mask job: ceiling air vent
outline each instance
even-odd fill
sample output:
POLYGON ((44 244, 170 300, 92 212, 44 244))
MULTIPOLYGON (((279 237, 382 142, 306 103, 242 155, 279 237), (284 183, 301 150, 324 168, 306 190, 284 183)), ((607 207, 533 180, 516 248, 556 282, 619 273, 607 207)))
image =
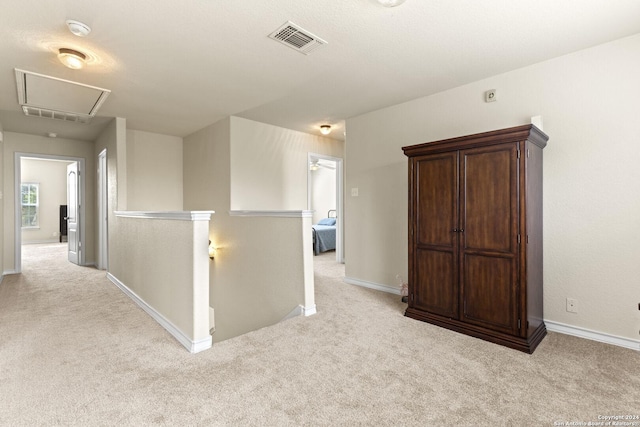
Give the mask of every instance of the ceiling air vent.
POLYGON ((326 41, 303 29, 292 22, 289 21, 268 36, 269 37, 284 44, 301 53, 308 54, 314 50, 327 44, 326 41))
POLYGON ((82 123, 88 123, 96 114, 99 107, 103 104, 110 92, 109 90, 35 73, 22 70, 15 68, 18 97, 22 109, 25 115, 46 118, 82 123))
POLYGON ((88 123, 90 121, 90 117, 85 115, 80 115, 72 113, 50 110, 42 108, 32 107, 26 106, 22 106, 22 109, 25 115, 53 119, 62 120, 70 122, 84 123, 88 123))

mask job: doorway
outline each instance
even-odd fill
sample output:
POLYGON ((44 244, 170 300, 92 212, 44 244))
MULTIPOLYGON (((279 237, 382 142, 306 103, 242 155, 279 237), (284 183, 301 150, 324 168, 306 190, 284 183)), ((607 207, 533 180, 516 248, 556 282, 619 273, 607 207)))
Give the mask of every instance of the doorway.
MULTIPOLYGON (((77 171, 74 175, 75 180, 72 184, 77 190, 77 196, 75 200, 78 206, 77 214, 75 219, 77 227, 75 230, 75 236, 77 240, 74 244, 75 256, 79 265, 85 265, 85 256, 84 252, 86 232, 85 231, 85 180, 80 178, 83 176, 85 168, 85 160, 80 158, 65 156, 25 153, 15 153, 14 166, 14 177, 15 185, 14 189, 15 221, 15 232, 14 273, 22 273, 22 251, 23 237, 22 233, 23 225, 22 192, 22 166, 23 160, 34 160, 58 162, 77 165, 77 171)), ((48 211, 46 215, 55 217, 56 224, 59 220, 59 211, 54 212, 48 211)), ((67 183, 67 178, 65 178, 65 186, 68 190, 67 183)), ((49 230, 48 232, 52 235, 47 238, 55 238, 49 230)))
POLYGON ((343 159, 326 155, 313 153, 308 153, 307 170, 308 175, 307 180, 308 186, 307 190, 308 198, 307 208, 310 210, 318 210, 317 215, 322 216, 331 216, 329 210, 335 210, 336 224, 336 261, 340 263, 344 263, 344 250, 343 243, 344 239, 343 216, 343 159), (331 194, 329 203, 333 202, 333 208, 322 206, 317 209, 314 205, 314 196, 320 191, 322 186, 314 185, 314 181, 319 172, 326 177, 326 182, 329 182, 332 188, 327 192, 331 194))

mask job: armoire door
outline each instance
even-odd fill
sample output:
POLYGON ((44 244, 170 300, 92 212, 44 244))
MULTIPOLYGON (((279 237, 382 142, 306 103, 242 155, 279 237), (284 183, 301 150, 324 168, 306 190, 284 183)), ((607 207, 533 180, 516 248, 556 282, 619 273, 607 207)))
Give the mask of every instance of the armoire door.
POLYGON ((510 143, 460 151, 461 162, 460 207, 461 246, 460 250, 461 264, 460 274, 461 292, 461 319, 466 322, 509 333, 517 332, 518 312, 518 273, 517 269, 518 249, 518 193, 519 172, 516 143, 510 143))
POLYGON ((450 152, 413 158, 413 182, 415 186, 415 196, 412 202, 413 218, 412 253, 410 262, 414 265, 410 270, 414 274, 411 280, 414 285, 410 307, 457 319, 459 315, 458 256, 457 218, 458 214, 458 152, 450 152))

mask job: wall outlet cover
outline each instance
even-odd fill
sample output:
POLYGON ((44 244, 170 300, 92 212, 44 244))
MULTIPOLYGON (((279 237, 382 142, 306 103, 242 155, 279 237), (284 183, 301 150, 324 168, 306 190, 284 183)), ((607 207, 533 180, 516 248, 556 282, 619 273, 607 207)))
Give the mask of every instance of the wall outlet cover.
POLYGON ((485 92, 485 102, 493 102, 497 101, 497 90, 495 89, 490 89, 485 92))

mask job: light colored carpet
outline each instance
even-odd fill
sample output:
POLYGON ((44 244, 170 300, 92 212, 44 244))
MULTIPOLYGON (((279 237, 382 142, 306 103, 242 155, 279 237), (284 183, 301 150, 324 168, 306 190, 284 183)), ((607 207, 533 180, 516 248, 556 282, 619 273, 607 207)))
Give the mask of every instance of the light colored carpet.
POLYGON ((396 296, 343 284, 344 267, 334 262, 333 252, 315 257, 317 316, 300 317, 214 345, 212 349, 193 356, 105 278, 105 272, 71 265, 65 261, 64 245, 25 245, 22 275, 6 276, 0 288, 0 426, 64 425, 245 425, 268 426, 291 425, 381 425, 552 426, 556 422, 598 422, 598 416, 630 414, 640 416, 640 352, 552 333, 546 337, 532 356, 403 317, 404 306, 396 296))

